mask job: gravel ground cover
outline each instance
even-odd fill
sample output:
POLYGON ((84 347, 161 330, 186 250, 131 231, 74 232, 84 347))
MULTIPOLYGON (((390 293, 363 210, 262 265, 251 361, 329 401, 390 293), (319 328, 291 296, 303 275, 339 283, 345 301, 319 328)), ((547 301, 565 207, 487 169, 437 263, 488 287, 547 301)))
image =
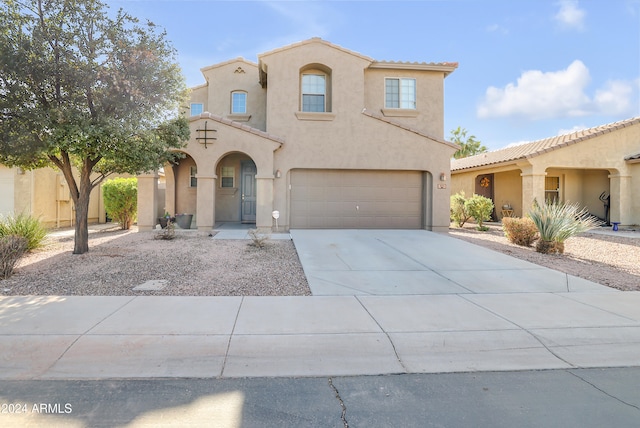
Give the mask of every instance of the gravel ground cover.
MULTIPOLYGON (((0 295, 165 295, 204 296, 311 295, 310 290, 292 240, 270 240, 262 250, 252 245, 250 240, 212 240, 208 233, 192 231, 179 233, 175 240, 153 240, 154 232, 138 233, 135 227, 130 232, 111 229, 90 233, 90 251, 82 255, 72 255, 73 235, 51 237, 46 248, 29 254, 20 261, 13 277, 0 282, 0 295), (162 290, 138 291, 132 290, 146 281, 166 280, 166 285, 162 290)), ((543 255, 530 248, 521 247, 507 242, 499 225, 491 224, 489 232, 477 232, 472 224, 461 229, 451 227, 449 236, 621 290, 640 290, 640 231, 637 238, 587 233, 567 240, 564 255, 543 255)))
POLYGON ((463 228, 450 228, 449 235, 511 256, 621 290, 640 290, 640 231, 628 232, 632 237, 628 237, 621 234, 607 234, 588 232, 568 239, 565 243, 565 253, 561 255, 542 254, 535 251, 533 247, 524 247, 512 244, 506 239, 500 225, 490 224, 488 232, 480 232, 475 230, 475 225, 467 225, 463 228))
POLYGON ((0 295, 98 295, 102 296, 125 295, 226 296, 311 295, 310 290, 292 241, 282 240, 267 241, 264 248, 258 248, 252 245, 250 240, 213 240, 208 233, 194 231, 178 232, 173 240, 153 239, 155 232, 138 233, 134 227, 131 231, 109 230, 90 234, 90 252, 80 255, 73 255, 73 236, 51 238, 46 248, 32 253, 20 261, 14 275, 8 279, 0 282, 0 295), (163 290, 147 291, 132 290, 146 281, 166 280, 163 290))

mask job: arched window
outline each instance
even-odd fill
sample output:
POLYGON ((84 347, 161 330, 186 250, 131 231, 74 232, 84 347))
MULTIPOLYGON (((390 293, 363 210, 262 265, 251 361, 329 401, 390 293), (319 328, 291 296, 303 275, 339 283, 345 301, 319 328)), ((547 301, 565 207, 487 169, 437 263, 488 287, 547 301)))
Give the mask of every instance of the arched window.
POLYGON ((300 111, 305 112, 331 112, 331 71, 328 67, 318 64, 312 64, 301 69, 300 76, 300 111))

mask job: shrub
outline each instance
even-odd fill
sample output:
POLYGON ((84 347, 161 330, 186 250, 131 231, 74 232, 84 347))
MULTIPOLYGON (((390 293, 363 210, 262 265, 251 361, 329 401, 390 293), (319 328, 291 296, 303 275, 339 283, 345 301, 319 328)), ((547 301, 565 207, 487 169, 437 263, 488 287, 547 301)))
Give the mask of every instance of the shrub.
POLYGON ((455 222, 458 227, 463 227, 465 223, 469 220, 471 216, 467 212, 465 205, 466 200, 464 191, 460 191, 460 192, 450 196, 450 214, 451 220, 455 222))
POLYGON ((118 222, 123 230, 130 229, 132 223, 135 221, 137 213, 137 178, 116 178, 105 181, 102 186, 105 206, 108 216, 118 222))
POLYGON ((28 241, 25 237, 16 235, 7 235, 0 237, 0 279, 6 279, 12 276, 15 265, 27 250, 28 241))
POLYGON ((270 239, 270 235, 261 233, 256 229, 249 229, 248 233, 252 241, 252 245, 256 246, 258 248, 262 248, 266 245, 266 241, 270 239))
POLYGON ((47 234, 47 230, 39 219, 30 216, 25 214, 21 214, 17 215, 4 217, 0 221, 0 237, 4 237, 14 235, 22 237, 26 240, 26 251, 30 251, 42 247, 47 234))
POLYGON ((475 194, 465 202, 465 208, 468 214, 475 219, 478 225, 476 229, 479 230, 487 230, 487 228, 483 226, 482 222, 490 219, 494 208, 494 205, 491 199, 479 195, 475 194))
POLYGON ((539 204, 535 199, 533 206, 529 212, 529 216, 537 227, 540 237, 536 244, 536 251, 542 253, 558 253, 562 254, 564 251, 564 242, 569 238, 603 224, 601 221, 589 215, 586 208, 579 208, 578 204, 552 203, 539 204))
POLYGON ((159 232, 154 235, 154 239, 171 240, 175 239, 176 235, 175 230, 175 225, 171 218, 168 218, 167 221, 166 227, 164 228, 159 232))
POLYGON ((519 245, 528 247, 532 245, 537 238, 538 232, 536 225, 530 218, 526 217, 522 218, 510 217, 504 217, 502 220, 502 225, 506 238, 512 243, 519 245))

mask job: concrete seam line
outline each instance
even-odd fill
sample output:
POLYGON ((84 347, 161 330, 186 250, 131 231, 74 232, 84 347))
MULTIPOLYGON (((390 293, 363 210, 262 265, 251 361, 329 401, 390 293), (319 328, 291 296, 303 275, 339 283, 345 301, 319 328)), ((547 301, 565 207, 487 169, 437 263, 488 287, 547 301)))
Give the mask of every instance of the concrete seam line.
POLYGON ((241 299, 234 321, 231 333, 229 334, 229 338, 228 340, 224 358, 220 373, 220 377, 222 377, 227 363, 229 352, 231 341, 234 334, 237 323, 239 316, 244 300, 245 296, 242 296, 241 299))
POLYGON ((107 315, 100 320, 94 325, 89 328, 84 332, 78 335, 73 341, 58 357, 54 362, 45 369, 42 373, 45 373, 52 369, 54 365, 58 363, 66 354, 77 342, 80 338, 88 334, 92 330, 106 320, 121 310, 126 306, 139 297, 140 296, 134 296, 123 304, 107 315))
POLYGON ((459 294, 458 296, 466 301, 506 321, 514 325, 531 336, 545 349, 552 355, 572 368, 579 368, 576 365, 568 361, 555 352, 548 346, 534 333, 530 331, 526 328, 507 318, 467 298, 463 295, 459 294))
POLYGON ((409 373, 409 372, 403 362, 398 353, 395 345, 388 332, 384 330, 378 321, 373 316, 368 309, 362 302, 355 294, 354 297, 371 318, 385 335, 387 338, 393 350, 397 360, 405 373, 409 373))

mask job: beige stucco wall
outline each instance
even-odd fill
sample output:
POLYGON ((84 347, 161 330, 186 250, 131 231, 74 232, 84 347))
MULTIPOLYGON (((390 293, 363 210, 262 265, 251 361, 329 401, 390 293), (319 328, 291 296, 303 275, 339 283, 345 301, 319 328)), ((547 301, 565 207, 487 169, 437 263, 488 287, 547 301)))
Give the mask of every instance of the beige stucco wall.
MULTIPOLYGON (((204 68, 203 73, 208 83, 194 89, 191 101, 204 103, 204 109, 216 117, 207 114, 190 118, 191 138, 185 150, 198 164, 198 184, 194 205, 198 215, 198 229, 212 228, 214 221, 238 221, 239 192, 220 188, 220 166, 228 161, 234 164, 239 175, 241 159, 249 158, 255 162, 257 169, 257 227, 272 227, 272 210, 280 211, 279 227, 288 228, 290 171, 295 168, 424 171, 426 176, 425 228, 442 231, 447 230, 449 223, 449 181, 442 182, 438 179, 442 173, 449 177, 449 159, 455 150, 454 146, 438 140, 443 136, 443 71, 370 69, 371 59, 320 41, 310 41, 262 54, 258 65, 239 59, 204 68), (417 108, 415 114, 407 116, 386 116, 401 126, 375 118, 371 114, 382 116, 385 76, 415 77, 417 81, 417 108), (319 69, 330 73, 328 100, 331 111, 324 113, 300 113, 300 72, 308 69, 319 69), (249 119, 245 123, 230 115, 230 93, 234 90, 247 90, 249 119), (206 122, 208 129, 215 129, 215 140, 205 146, 197 139, 206 122), (258 67, 267 74, 267 88, 260 87, 258 67)), ((166 204, 170 207, 174 199, 179 212, 181 189, 173 190, 171 173, 167 173, 166 204)), ((180 170, 175 170, 175 182, 180 183, 180 170)), ((154 227, 150 224, 142 224, 142 229, 154 227)), ((154 177, 144 177, 151 183, 154 177)), ((194 206, 192 198, 188 209, 194 206)))
POLYGON ((366 69, 365 74, 365 107, 373 112, 384 115, 389 114, 393 118, 436 138, 444 139, 444 72, 428 72, 412 70, 366 69), (385 79, 391 77, 416 79, 416 111, 395 112, 384 109, 385 93, 385 79))
MULTIPOLYGON (((24 213, 39 218, 47 228, 66 227, 73 225, 75 221, 75 211, 69 193, 68 187, 61 172, 51 168, 44 168, 28 171, 24 171, 13 167, 13 187, 12 191, 13 199, 13 208, 11 213, 7 212, 2 214, 24 213)), ((89 209, 89 223, 105 222, 105 215, 101 189, 98 187, 92 190, 89 209)))
POLYGON ((198 102, 203 102, 205 107, 204 111, 240 122, 257 129, 266 130, 266 89, 259 84, 258 65, 240 58, 234 60, 201 69, 208 83, 206 87, 206 96, 204 90, 198 90, 197 95, 198 102), (247 115, 231 115, 231 95, 232 91, 242 91, 247 93, 247 115))

